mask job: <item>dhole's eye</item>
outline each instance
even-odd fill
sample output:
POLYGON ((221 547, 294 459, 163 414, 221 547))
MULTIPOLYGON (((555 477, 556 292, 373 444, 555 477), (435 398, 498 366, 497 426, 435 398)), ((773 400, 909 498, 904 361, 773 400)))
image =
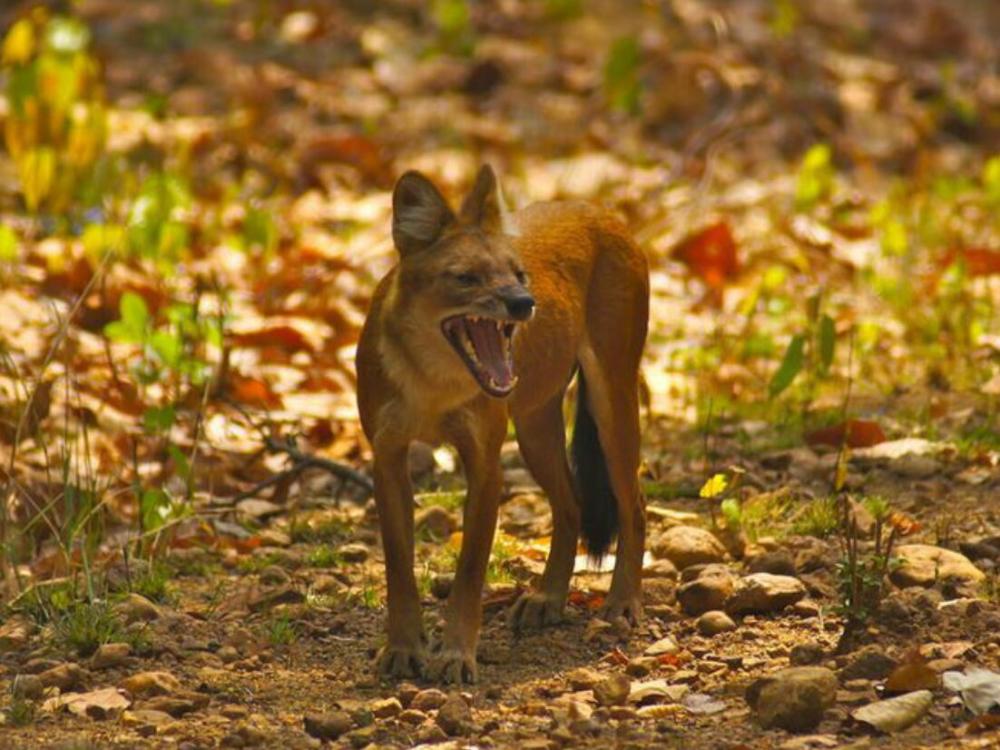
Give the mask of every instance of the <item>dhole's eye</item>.
POLYGON ((480 279, 477 274, 465 272, 456 274, 455 277, 459 284, 466 286, 473 286, 480 283, 480 279))

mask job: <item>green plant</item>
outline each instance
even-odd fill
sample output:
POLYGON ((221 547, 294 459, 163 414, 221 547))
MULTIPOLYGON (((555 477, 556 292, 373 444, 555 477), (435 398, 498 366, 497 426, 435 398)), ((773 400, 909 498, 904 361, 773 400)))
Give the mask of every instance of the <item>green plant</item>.
POLYGON ((144 572, 131 580, 131 590, 155 602, 167 602, 171 599, 170 582, 172 576, 169 567, 155 560, 144 572))
POLYGON ((608 54, 603 73, 604 91, 611 108, 630 115, 636 115, 640 110, 642 89, 639 75, 641 56, 638 39, 632 35, 621 37, 614 42, 608 54))
POLYGON ((792 529, 795 534, 825 538, 833 534, 838 530, 840 522, 840 515, 839 504, 836 498, 823 498, 810 501, 794 516, 792 523, 792 529))
POLYGON ((35 703, 15 693, 17 679, 16 676, 11 686, 11 698, 10 703, 5 712, 7 721, 11 726, 18 727, 23 727, 32 724, 35 719, 37 711, 35 703))
POLYGON ((837 575, 840 600, 838 608, 847 620, 842 643, 849 641, 866 623, 869 618, 879 607, 886 591, 887 576, 898 563, 892 552, 898 537, 909 532, 911 524, 900 514, 893 511, 887 501, 879 497, 867 497, 861 504, 875 519, 868 539, 857 523, 848 497, 845 495, 838 499, 840 520, 838 537, 841 547, 841 559, 837 566, 837 575))
POLYGON ((90 31, 79 20, 63 15, 52 15, 42 6, 12 25, 3 40, 2 69, 6 82, 6 94, 9 105, 4 132, 7 149, 14 162, 26 208, 32 213, 44 205, 57 213, 63 212, 94 173, 94 169, 103 152, 106 135, 106 114, 103 89, 97 60, 89 53, 90 31))
POLYGON ((283 615, 272 620, 268 623, 267 635, 269 643, 273 646, 286 646, 295 642, 298 636, 296 624, 287 616, 283 615))
POLYGON ((341 556, 336 550, 327 545, 321 545, 312 550, 307 558, 307 563, 310 567, 325 568, 331 568, 340 567, 343 563, 341 556))
POLYGON ((55 638, 63 647, 81 657, 91 656, 101 644, 122 640, 125 634, 122 624, 107 602, 77 602, 66 610, 56 622, 55 631, 55 638))

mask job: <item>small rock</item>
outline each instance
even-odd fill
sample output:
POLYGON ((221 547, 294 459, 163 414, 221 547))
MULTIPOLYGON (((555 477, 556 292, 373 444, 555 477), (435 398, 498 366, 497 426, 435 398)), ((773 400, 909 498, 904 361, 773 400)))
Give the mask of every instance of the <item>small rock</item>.
POLYGON ((203 694, 186 691, 178 695, 161 695, 150 698, 142 703, 141 708, 165 712, 175 718, 179 718, 187 714, 209 705, 209 697, 203 694))
POLYGON ((813 730, 822 719, 824 711, 835 703, 838 687, 836 675, 830 670, 822 667, 790 667, 758 680, 751 684, 746 693, 746 700, 754 711, 761 726, 765 729, 778 727, 789 731, 803 732, 813 730))
POLYGON ((925 479, 940 473, 942 468, 940 461, 929 455, 906 454, 889 463, 889 468, 898 475, 912 479, 925 479))
POLYGON ((578 691, 591 690, 599 682, 604 679, 604 675, 597 671, 586 667, 582 667, 571 670, 565 677, 573 691, 578 691))
POLYGON ((155 728, 173 721, 173 717, 165 712, 145 709, 139 709, 137 710, 126 710, 121 716, 120 720, 123 726, 131 727, 139 729, 146 727, 155 728))
POLYGON ((241 658, 239 651, 234 647, 230 645, 225 645, 218 649, 219 650, 215 653, 224 664, 231 664, 237 661, 241 658))
POLYGON ((161 671, 151 671, 135 674, 125 679, 119 684, 134 697, 139 698, 173 694, 181 690, 181 684, 177 678, 169 672, 161 671))
POLYGON ((652 549, 654 556, 668 559, 678 568, 682 570, 688 566, 706 563, 718 563, 727 559, 727 551, 721 542, 708 531, 697 527, 681 525, 671 528, 664 532, 653 542, 652 549))
POLYGON ((823 661, 825 654, 825 650, 822 645, 818 643, 811 642, 794 645, 789 653, 789 661, 794 666, 805 666, 818 664, 823 661))
POLYGON ((736 623, 723 611, 717 610, 711 610, 702 614, 696 622, 696 626, 700 634, 710 637, 737 629, 736 623))
POLYGON ((673 638, 668 636, 658 640, 644 650, 644 654, 648 656, 659 656, 667 654, 673 654, 679 652, 679 646, 673 638))
POLYGON ((418 692, 409 704, 411 708, 426 712, 438 709, 446 702, 447 696, 443 691, 433 688, 429 688, 418 692))
POLYGON ((395 696, 378 700, 372 702, 369 707, 373 715, 377 718, 383 719, 393 717, 399 714, 402 710, 401 702, 395 696))
POLYGON ((428 723, 423 725, 417 730, 416 737, 417 742, 427 745, 436 745, 447 741, 448 736, 438 724, 434 723, 428 723))
POLYGON ((401 682, 397 688, 397 697, 399 698, 401 705, 405 708, 409 708, 411 705, 413 700, 421 691, 417 686, 409 682, 401 682))
POLYGON ((415 514, 414 523, 417 534, 427 534, 435 540, 443 540, 449 538, 457 528, 457 522, 450 512, 441 506, 434 505, 420 510, 415 514))
POLYGON ((259 579, 262 583, 270 585, 286 585, 290 583, 291 579, 287 571, 283 568, 277 565, 269 565, 262 570, 259 575, 259 579))
POLYGON ((857 679, 876 680, 886 678, 898 665, 897 661, 886 655, 880 647, 871 645, 863 648, 856 652, 845 666, 838 673, 841 680, 845 681, 857 679))
POLYGON ((126 662, 131 652, 131 646, 127 643, 107 643, 99 646, 97 650, 90 659, 90 666, 94 669, 99 670, 113 668, 121 666, 126 662))
POLYGON ((321 714, 312 714, 304 716, 304 730, 311 736, 323 740, 335 740, 352 729, 354 725, 350 715, 345 711, 336 711, 331 713, 321 714))
POLYGON ((6 619, 0 626, 0 653, 5 653, 22 650, 27 644, 35 629, 35 624, 29 617, 17 614, 6 619))
POLYGON ((45 701, 42 708, 47 711, 54 711, 65 708, 69 712, 81 717, 85 716, 98 720, 104 720, 117 716, 130 706, 130 701, 114 688, 109 687, 85 693, 67 693, 45 701))
POLYGON ((88 673, 75 663, 67 662, 51 668, 39 674, 39 679, 45 687, 56 687, 65 692, 82 686, 88 677, 88 673))
POLYGON ((437 724, 448 736, 459 736, 468 733, 471 723, 471 711, 468 705, 457 693, 451 693, 439 709, 436 719, 437 724))
POLYGON ((664 578, 672 580, 676 580, 679 574, 676 567, 669 559, 664 558, 653 560, 642 568, 642 578, 664 578))
POLYGON ((795 576, 797 572, 792 554, 785 550, 775 550, 764 552, 750 559, 747 564, 748 573, 768 573, 776 575, 795 576))
POLYGON ((24 674, 20 674, 15 676, 11 684, 10 693, 12 697, 31 700, 35 700, 42 697, 45 687, 38 675, 24 674))
POLYGON ((260 612, 267 611, 281 604, 300 604, 306 601, 306 597, 304 593, 290 586, 286 586, 267 592, 258 592, 248 603, 250 609, 255 612, 260 612))
POLYGON ((236 727, 222 738, 219 745, 223 747, 244 748, 258 747, 270 743, 271 738, 269 734, 262 729, 253 725, 244 723, 236 727))
POLYGON ((419 710, 410 708, 404 710, 399 714, 398 718, 400 722, 414 726, 421 725, 427 718, 427 714, 419 710))
POLYGON ((603 679, 593 686, 593 694, 598 704, 603 706, 622 705, 627 701, 631 688, 631 682, 626 674, 617 673, 603 679))
POLYGON ((725 609, 730 614, 766 613, 779 611, 803 598, 807 592, 805 585, 795 577, 764 573, 755 573, 744 577, 737 582, 732 593, 726 600, 725 609))
POLYGON ((116 605, 115 610, 120 617, 128 624, 135 622, 149 622, 159 619, 162 615, 160 609, 151 601, 142 595, 132 592, 122 601, 116 605))
POLYGON ((238 502, 235 507, 237 512, 254 519, 262 519, 282 513, 286 510, 284 507, 270 501, 256 498, 250 498, 238 502))
POLYGON ((637 657, 629 660, 625 668, 625 673, 632 677, 643 677, 648 675, 658 665, 658 660, 653 657, 637 657))
POLYGON ((615 634, 615 626, 611 623, 599 618, 591 618, 586 624, 583 637, 583 641, 587 644, 606 639, 612 639, 615 634))
POLYGON ((919 544, 910 544, 896 548, 896 554, 901 564, 890 572, 890 578, 895 585, 902 587, 918 586, 929 587, 940 581, 954 581, 972 583, 979 583, 985 578, 985 574, 973 565, 969 559, 960 553, 931 545, 919 544))
POLYGON ((362 543, 349 543, 344 544, 337 548, 337 553, 340 558, 349 563, 361 563, 367 561, 370 555, 370 550, 368 546, 362 543))
POLYGON ((903 730, 917 722, 931 707, 933 700, 933 693, 927 689, 908 693, 892 698, 875 702, 854 711, 851 715, 856 721, 866 724, 883 733, 891 733, 903 730))
POLYGON ((290 546, 292 542, 290 535, 286 532, 280 529, 274 528, 261 529, 257 534, 261 547, 266 548, 285 548, 290 546))
POLYGON ((676 598, 685 613, 692 616, 700 615, 708 611, 722 609, 725 602, 731 594, 735 585, 735 578, 726 566, 715 564, 705 566, 699 573, 695 579, 681 585, 676 592, 676 598))

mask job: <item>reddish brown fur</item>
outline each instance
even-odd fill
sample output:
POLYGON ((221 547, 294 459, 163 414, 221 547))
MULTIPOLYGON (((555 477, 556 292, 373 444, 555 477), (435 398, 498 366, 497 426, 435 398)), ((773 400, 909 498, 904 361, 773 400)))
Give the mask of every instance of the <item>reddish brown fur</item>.
MULTIPOLYGON (((413 499, 405 461, 410 441, 452 442, 461 456, 468 483, 462 548, 447 610, 442 649, 431 665, 431 675, 446 681, 475 680, 481 591, 496 521, 501 482, 499 455, 508 415, 514 420, 524 460, 550 499, 555 517, 552 547, 539 590, 525 595, 510 614, 516 628, 557 622, 563 610, 579 533, 580 511, 565 448, 562 400, 577 365, 587 374, 590 408, 596 421, 617 504, 620 528, 617 560, 607 604, 610 616, 640 616, 640 572, 644 538, 643 505, 636 476, 639 460, 638 371, 648 318, 648 270, 646 260, 618 219, 585 203, 538 203, 510 218, 518 236, 504 236, 493 174, 485 169, 459 215, 441 214, 442 230, 428 243, 412 240, 402 222, 396 245, 405 247, 400 264, 378 285, 357 351, 359 409, 362 423, 375 451, 374 473, 388 578, 388 645, 379 658, 382 672, 405 677, 425 667, 419 599, 413 574, 413 499), (485 395, 437 326, 446 313, 464 306, 463 292, 450 283, 448 273, 457 266, 478 268, 486 290, 509 281, 522 263, 538 312, 519 328, 514 341, 514 361, 519 383, 506 400, 485 395)), ((407 193, 397 185, 397 220, 405 220, 407 211, 417 212, 412 223, 418 234, 444 209, 418 175, 407 193)))

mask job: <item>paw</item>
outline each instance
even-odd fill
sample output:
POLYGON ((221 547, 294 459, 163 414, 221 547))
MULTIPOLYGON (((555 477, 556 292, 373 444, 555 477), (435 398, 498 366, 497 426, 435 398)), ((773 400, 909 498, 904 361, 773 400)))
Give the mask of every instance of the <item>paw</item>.
POLYGON ((424 674, 426 661, 424 649, 420 647, 400 646, 389 644, 381 649, 376 659, 377 672, 381 677, 393 679, 408 678, 419 678, 424 674))
POLYGON ((522 595, 512 607, 508 615, 508 621, 511 627, 516 633, 523 630, 538 629, 548 625, 554 625, 564 621, 564 597, 556 597, 540 592, 529 592, 522 595))
POLYGON ((427 669, 427 675, 428 679, 442 683, 460 685, 464 683, 475 683, 478 678, 478 671, 474 652, 465 651, 455 648, 446 648, 433 657, 427 669))
POLYGON ((643 615, 643 609, 640 595, 624 597, 617 596, 612 592, 608 596, 598 615, 604 621, 613 622, 622 617, 631 625, 636 625, 641 622, 643 615))

